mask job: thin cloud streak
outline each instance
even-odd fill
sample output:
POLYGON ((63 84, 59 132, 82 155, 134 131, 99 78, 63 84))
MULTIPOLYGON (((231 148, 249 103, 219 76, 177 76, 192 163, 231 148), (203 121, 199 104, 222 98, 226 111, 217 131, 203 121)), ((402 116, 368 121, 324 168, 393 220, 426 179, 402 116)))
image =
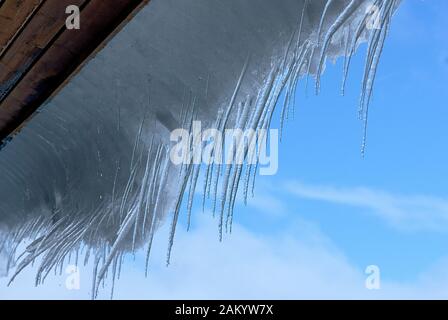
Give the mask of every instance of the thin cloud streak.
POLYGON ((423 195, 399 195, 364 187, 357 187, 351 188, 309 185, 295 181, 287 183, 285 188, 287 193, 296 197, 305 199, 328 202, 340 205, 362 208, 366 209, 370 213, 382 219, 395 228, 410 231, 440 231, 444 232, 448 231, 448 199, 441 198, 423 195))

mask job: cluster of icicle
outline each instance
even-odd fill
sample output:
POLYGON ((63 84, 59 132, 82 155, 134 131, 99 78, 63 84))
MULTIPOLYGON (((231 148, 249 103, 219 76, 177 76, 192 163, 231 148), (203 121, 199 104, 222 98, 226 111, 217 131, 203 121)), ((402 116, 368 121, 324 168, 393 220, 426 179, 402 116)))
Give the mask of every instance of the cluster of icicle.
MULTIPOLYGON (((169 159, 170 145, 166 140, 156 136, 148 138, 147 126, 152 116, 144 112, 135 135, 129 134, 122 127, 125 122, 123 109, 116 114, 101 115, 114 118, 120 139, 132 142, 132 151, 123 158, 113 159, 115 171, 99 165, 98 177, 87 183, 83 194, 88 200, 97 185, 110 185, 110 192, 94 195, 99 202, 95 205, 80 203, 69 199, 70 185, 77 181, 76 175, 60 177, 55 174, 53 185, 57 185, 58 192, 51 201, 52 205, 48 213, 22 219, 13 217, 3 227, 0 220, 0 252, 7 255, 8 270, 15 266, 10 282, 24 269, 39 258, 35 283, 41 284, 52 270, 61 270, 68 261, 87 264, 92 256, 94 263, 92 297, 96 297, 101 284, 108 279, 112 280, 112 296, 115 279, 119 278, 125 254, 147 245, 147 274, 152 241, 157 228, 167 214, 172 214, 171 229, 167 259, 169 263, 179 217, 184 201, 190 227, 194 197, 199 184, 203 195, 202 204, 204 209, 209 198, 213 213, 218 216, 220 240, 224 231, 231 232, 234 208, 238 193, 241 189, 244 201, 253 193, 258 165, 249 160, 246 164, 209 165, 193 164, 174 166, 169 159), (17 256, 17 249, 25 239, 33 239, 23 253, 17 256)), ((255 92, 242 91, 243 83, 257 67, 250 52, 246 56, 226 102, 213 115, 209 125, 222 131, 226 128, 252 129, 256 130, 270 128, 274 110, 282 91, 285 95, 281 113, 281 127, 293 111, 298 81, 304 76, 315 75, 317 93, 320 88, 320 79, 327 59, 344 55, 343 85, 344 89, 352 57, 360 43, 367 41, 368 46, 359 112, 360 119, 366 123, 376 72, 393 12, 399 4, 399 0, 339 0, 317 1, 305 0, 297 17, 297 23, 280 55, 273 59, 266 77, 258 80, 261 84, 255 92), (304 20, 310 7, 323 3, 319 23, 312 32, 304 33, 304 20), (367 8, 373 4, 378 8, 378 28, 368 29, 368 20, 373 17, 367 8), (341 3, 345 3, 335 16, 333 6, 341 7, 341 3)), ((193 121, 203 116, 198 96, 185 89, 180 120, 182 128, 191 129, 193 121)), ((18 167, 0 157, 0 165, 10 170, 1 178, 13 185, 18 178, 27 187, 27 175, 17 177, 18 167)), ((87 158, 79 161, 92 162, 91 156, 100 164, 105 161, 102 155, 107 153, 103 150, 78 150, 89 147, 65 145, 67 149, 72 148, 87 158)), ((36 125, 28 131, 41 139, 42 147, 58 154, 65 151, 54 150, 59 141, 50 141, 41 133, 48 129, 36 125)), ((48 122, 64 124, 69 117, 64 110, 45 114, 48 122)), ((23 198, 13 199, 18 202, 45 195, 25 189, 23 198)), ((8 148, 28 138, 19 135, 1 152, 11 152, 8 148)), ((68 169, 69 158, 56 160, 49 157, 47 161, 61 161, 55 165, 68 169)), ((0 205, 0 215, 13 210, 3 199, 0 205)), ((16 148, 17 157, 27 158, 26 148, 16 148)), ((150 94, 143 93, 142 104, 151 105, 150 94)), ((48 208, 29 207, 23 210, 48 212, 48 208)), ((108 130, 115 130, 115 125, 104 129, 103 136, 113 136, 108 130)), ((246 158, 248 154, 247 144, 238 149, 246 158)), ((30 158, 27 164, 30 168, 39 169, 30 158)), ((74 88, 74 100, 83 95, 74 88)), ((75 134, 67 129, 67 136, 75 134)), ((148 87, 153 84, 149 76, 148 87)), ((89 135, 78 131, 77 135, 89 135)), ((47 185, 39 185, 44 190, 47 185)))

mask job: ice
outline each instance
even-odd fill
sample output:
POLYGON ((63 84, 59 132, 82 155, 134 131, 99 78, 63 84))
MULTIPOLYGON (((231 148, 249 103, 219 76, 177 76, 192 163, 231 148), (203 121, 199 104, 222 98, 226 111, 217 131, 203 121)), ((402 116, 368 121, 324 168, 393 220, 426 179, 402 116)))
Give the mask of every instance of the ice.
MULTIPOLYGON (((276 0, 153 0, 127 25, 5 146, 0 150, 0 274, 10 269, 11 281, 22 270, 37 260, 36 284, 41 283, 51 270, 62 267, 70 253, 83 254, 85 264, 92 256, 95 266, 92 293, 94 297, 109 274, 113 281, 119 278, 124 255, 143 246, 147 247, 147 266, 149 261, 153 236, 160 224, 171 217, 171 234, 168 240, 167 264, 169 262, 184 198, 187 203, 186 213, 191 224, 195 188, 203 191, 203 207, 210 206, 219 216, 219 237, 226 230, 231 231, 235 201, 239 189, 246 201, 254 189, 258 164, 230 165, 226 166, 189 164, 177 166, 169 161, 170 131, 179 128, 191 128, 193 121, 200 120, 203 128, 266 129, 270 127, 275 106, 282 91, 286 91, 281 118, 281 127, 292 111, 296 87, 301 78, 315 77, 317 92, 326 61, 345 55, 342 87, 344 88, 352 57, 361 42, 368 42, 367 55, 360 102, 360 118, 366 122, 376 73, 392 15, 400 2, 392 0, 342 0, 334 1, 276 0), (380 11, 379 29, 368 29, 369 5, 376 5, 380 11), (17 252, 18 245, 24 241, 32 241, 24 252, 17 252)), ((252 157, 245 149, 244 157, 252 157)))

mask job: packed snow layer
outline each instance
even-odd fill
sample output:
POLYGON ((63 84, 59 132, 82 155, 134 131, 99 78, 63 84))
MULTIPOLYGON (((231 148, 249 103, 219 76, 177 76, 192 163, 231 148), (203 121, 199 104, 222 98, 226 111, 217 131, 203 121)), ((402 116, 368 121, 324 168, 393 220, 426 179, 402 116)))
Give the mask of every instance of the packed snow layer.
POLYGON ((169 161, 170 132, 177 128, 189 128, 193 120, 201 120, 204 128, 268 128, 280 91, 286 90, 285 106, 281 114, 282 121, 289 113, 298 80, 305 74, 315 75, 317 92, 326 60, 345 56, 344 75, 348 72, 351 57, 361 42, 368 42, 368 46, 360 107, 360 118, 365 121, 377 66, 393 12, 399 4, 398 0, 165 0, 153 0, 124 28, 72 79, 62 91, 42 108, 19 134, 0 151, 0 229, 3 236, 1 258, 11 266, 17 262, 14 275, 40 256, 42 261, 37 272, 36 283, 41 283, 51 269, 64 262, 64 258, 71 252, 86 261, 91 257, 96 262, 94 292, 108 271, 114 280, 125 253, 144 245, 150 250, 152 237, 159 224, 168 216, 172 221, 172 234, 168 244, 171 249, 182 199, 186 199, 189 212, 196 187, 204 193, 204 198, 220 217, 220 233, 231 225, 234 201, 239 188, 246 197, 255 177, 256 166, 248 165, 208 166, 192 165, 176 166, 169 161), (16 245, 26 239, 32 241, 24 254, 17 258, 16 245), (206 178, 198 181, 200 170, 206 178))

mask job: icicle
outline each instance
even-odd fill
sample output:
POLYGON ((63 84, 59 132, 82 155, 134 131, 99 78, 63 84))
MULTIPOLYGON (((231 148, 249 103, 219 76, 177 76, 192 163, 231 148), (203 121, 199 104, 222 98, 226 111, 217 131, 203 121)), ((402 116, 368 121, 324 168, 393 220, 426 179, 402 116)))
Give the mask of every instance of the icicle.
POLYGON ((136 165, 132 170, 127 183, 125 190, 123 195, 119 213, 120 220, 123 216, 125 211, 125 207, 128 197, 130 190, 135 179, 138 167, 136 165))
POLYGON ((174 243, 174 238, 178 219, 180 208, 182 201, 183 195, 187 186, 188 178, 191 173, 192 166, 190 165, 188 168, 187 173, 186 173, 181 186, 174 212, 171 226, 171 230, 169 238, 169 242, 167 255, 166 264, 169 265, 170 261, 172 248, 174 243))
MULTIPOLYGON (((372 63, 369 74, 365 89, 366 91, 365 95, 367 96, 364 109, 365 109, 364 125, 363 136, 362 148, 361 152, 363 158, 364 157, 366 148, 367 138, 367 127, 369 108, 374 83, 376 75, 380 57, 382 53, 384 46, 385 40, 388 32, 390 20, 389 12, 387 11, 385 21, 381 30, 379 44, 375 51, 372 61, 372 63)), ((387 10, 390 10, 394 5, 394 1, 390 1, 391 5, 387 10)))
MULTIPOLYGON (((213 172, 215 161, 214 161, 216 156, 222 157, 222 154, 216 155, 216 148, 214 147, 211 152, 211 158, 209 163, 207 166, 207 170, 205 180, 203 199, 203 210, 205 210, 205 194, 207 194, 207 198, 210 199, 211 187, 212 182, 213 178, 213 172)), ((217 128, 219 127, 219 123, 222 121, 223 113, 220 111, 216 120, 215 124, 213 128, 217 128)), ((213 142, 216 143, 216 141, 213 142)))
MULTIPOLYGON (((302 54, 306 51, 302 45, 301 50, 298 57, 293 59, 295 60, 290 68, 289 72, 285 76, 284 82, 289 82, 289 84, 286 91, 286 95, 280 118, 281 123, 280 124, 280 142, 282 138, 285 116, 285 109, 287 108, 289 114, 289 105, 291 96, 294 92, 294 88, 297 84, 297 81, 299 76, 303 61, 304 55, 302 54)), ((308 43, 306 47, 308 49, 308 43)))
POLYGON ((305 12, 308 7, 309 3, 310 0, 305 0, 304 3, 302 10, 300 21, 299 32, 298 31, 297 43, 297 47, 299 46, 301 37, 302 35, 303 24, 305 12))
MULTIPOLYGON (((140 189, 140 193, 138 199, 137 211, 137 215, 135 220, 132 241, 132 252, 135 252, 135 248, 137 233, 138 223, 140 216, 141 212, 144 210, 143 207, 144 196, 145 192, 149 192, 148 180, 149 176, 149 162, 151 155, 151 147, 150 147, 147 154, 147 159, 145 167, 145 171, 140 189)), ((153 173, 156 171, 155 166, 157 162, 159 154, 159 149, 158 151, 152 169, 153 173)), ((146 212, 144 215, 142 229, 143 231, 145 223, 146 212)), ((151 183, 153 183, 154 179, 151 179, 151 183)))
POLYGON ((349 44, 350 30, 348 29, 343 33, 345 34, 344 41, 344 52, 343 71, 343 77, 341 89, 341 95, 343 96, 345 95, 345 91, 346 73, 347 75, 346 71, 348 67, 349 51, 349 44))
POLYGON ((98 284, 103 278, 105 273, 117 251, 119 250, 119 247, 132 226, 132 224, 136 222, 137 210, 135 209, 129 213, 126 218, 117 234, 117 237, 107 258, 100 270, 98 274, 98 284))
POLYGON ((238 93, 242 83, 242 81, 246 73, 250 60, 250 54, 248 54, 246 58, 245 62, 243 66, 239 77, 232 95, 230 101, 223 119, 223 121, 220 126, 221 131, 225 128, 230 114, 232 110, 238 93))
POLYGON ((191 180, 190 185, 188 198, 187 211, 188 218, 187 225, 187 231, 191 230, 190 229, 191 223, 191 216, 193 204, 193 200, 195 192, 197 182, 200 170, 200 165, 194 165, 193 174, 191 177, 190 182, 191 180))
POLYGON ((221 203, 219 213, 219 240, 222 241, 223 237, 223 222, 225 206, 227 200, 227 196, 229 185, 229 181, 232 170, 232 164, 227 164, 226 167, 226 171, 222 187, 222 191, 220 203, 221 203))
POLYGON ((160 203, 160 197, 162 190, 162 186, 164 186, 168 174, 169 156, 166 156, 165 164, 161 173, 161 177, 159 186, 157 194, 154 208, 152 218, 150 231, 149 232, 150 236, 150 240, 148 246, 146 257, 145 272, 145 276, 147 276, 148 272, 149 260, 152 243, 155 230, 155 218, 158 211, 159 201, 160 203))
MULTIPOLYGON (((377 50, 383 29, 384 28, 374 29, 371 36, 368 47, 364 73, 362 84, 361 99, 359 107, 359 118, 363 120, 363 115, 365 112, 366 103, 365 102, 365 98, 367 94, 367 88, 369 80, 372 74, 372 66, 374 57, 377 50)), ((384 3, 380 10, 380 15, 381 25, 384 25, 384 20, 388 13, 388 9, 393 5, 393 2, 389 1, 384 3)))
POLYGON ((93 301, 96 298, 97 294, 96 281, 98 265, 99 263, 100 258, 99 255, 96 259, 94 264, 93 277, 91 291, 92 289, 91 295, 93 301))
POLYGON ((327 0, 327 1, 324 7, 323 13, 322 13, 318 29, 317 36, 317 43, 319 46, 322 30, 322 29, 324 22, 325 19, 329 8, 332 5, 333 1, 334 0, 327 0))
POLYGON ((367 16, 365 16, 361 21, 358 26, 355 32, 351 42, 350 48, 345 66, 343 73, 343 77, 342 92, 345 94, 346 83, 351 62, 352 57, 356 49, 357 44, 362 33, 365 30, 367 21, 367 16))
POLYGON ((110 299, 113 300, 115 284, 116 274, 117 268, 117 264, 119 257, 120 256, 115 256, 113 261, 112 268, 112 280, 111 286, 110 299))
MULTIPOLYGON (((239 140, 237 144, 237 148, 235 156, 236 163, 236 167, 233 174, 232 181, 230 185, 230 193, 228 205, 228 211, 226 221, 226 232, 229 226, 231 231, 231 224, 232 218, 229 222, 229 218, 233 217, 233 213, 234 203, 236 199, 237 194, 244 162, 247 159, 250 149, 255 146, 254 142, 256 133, 250 126, 249 116, 252 105, 252 101, 248 100, 250 101, 244 110, 244 114, 242 115, 237 127, 245 129, 250 130, 255 133, 249 135, 249 137, 243 135, 239 140), (247 145, 245 139, 247 137, 247 145)), ((253 155, 253 151, 250 154, 251 158, 253 155)))
POLYGON ((234 211, 234 208, 238 191, 238 189, 240 182, 241 175, 243 167, 243 165, 237 165, 233 179, 232 186, 232 193, 230 196, 230 198, 228 206, 228 211, 226 223, 226 231, 228 226, 231 234, 234 211))
POLYGON ((327 49, 330 42, 335 33, 360 5, 361 4, 359 0, 351 0, 349 4, 337 18, 335 22, 331 26, 326 35, 324 41, 321 51, 319 61, 316 77, 316 94, 318 94, 320 89, 320 82, 322 71, 326 56, 327 49))
POLYGON ((219 178, 221 174, 221 170, 222 166, 218 164, 217 168, 215 178, 216 176, 213 191, 213 203, 212 207, 213 217, 215 216, 217 203, 217 196, 218 192, 219 178))
POLYGON ((307 67, 305 85, 305 96, 308 97, 308 91, 309 79, 311 71, 311 66, 313 59, 316 47, 317 46, 313 45, 310 55, 309 55, 307 67))

